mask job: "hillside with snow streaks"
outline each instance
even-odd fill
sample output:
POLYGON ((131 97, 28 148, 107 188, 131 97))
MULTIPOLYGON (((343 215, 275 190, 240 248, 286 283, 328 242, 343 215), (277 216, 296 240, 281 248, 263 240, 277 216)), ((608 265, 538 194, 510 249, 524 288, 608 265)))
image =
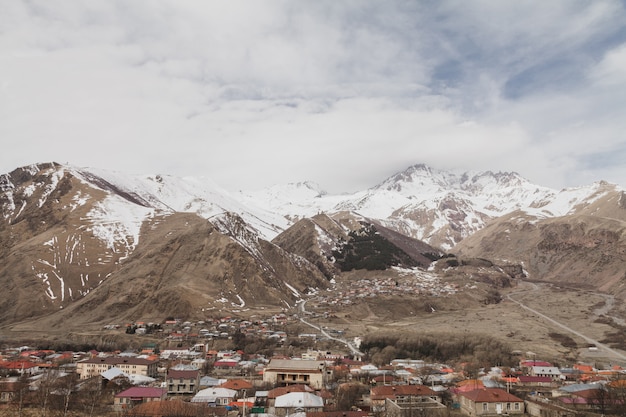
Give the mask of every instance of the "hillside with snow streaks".
POLYGON ((221 188, 208 178, 200 177, 177 177, 166 175, 131 176, 115 172, 85 168, 80 170, 83 175, 90 175, 104 180, 129 197, 129 201, 155 208, 162 212, 181 212, 194 213, 204 218, 209 219, 222 216, 227 213, 235 213, 256 229, 263 237, 271 238, 290 225, 288 221, 284 216, 277 213, 235 198, 227 191, 221 188))
POLYGON ((341 272, 336 263, 335 252, 352 233, 372 226, 378 234, 412 256, 422 267, 445 252, 487 259, 508 259, 525 264, 533 274, 550 269, 554 280, 563 278, 563 256, 580 266, 576 276, 605 271, 596 281, 609 288, 623 276, 620 240, 626 219, 626 195, 620 187, 603 182, 558 191, 532 184, 515 173, 441 171, 417 164, 364 191, 331 196, 310 182, 276 185, 263 190, 227 192, 206 178, 159 175, 138 176, 92 168, 80 168, 52 163, 25 166, 0 176, 0 277, 7 294, 0 298, 0 321, 47 315, 52 309, 69 314, 77 308, 84 314, 96 305, 115 312, 162 314, 160 303, 163 299, 173 315, 199 308, 218 308, 212 301, 221 298, 232 300, 233 306, 248 307, 278 302, 289 305, 311 291, 325 288, 341 272), (607 258, 602 254, 616 252, 607 258))
POLYGON ((133 204, 129 204, 126 200, 116 195, 108 195, 103 201, 97 202, 87 214, 85 218, 88 222, 87 230, 91 231, 96 238, 98 238, 105 243, 106 247, 117 253, 123 253, 124 257, 128 256, 135 249, 139 242, 141 228, 144 222, 149 219, 154 215, 155 209, 133 204))
MULTIPOLYGON (((264 239, 270 240, 302 218, 312 217, 320 213, 351 212, 378 221, 385 226, 448 251, 464 239, 482 228, 493 219, 520 209, 531 215, 546 217, 560 216, 568 213, 598 191, 595 185, 559 191, 532 184, 515 173, 471 172, 437 170, 424 165, 414 165, 371 188, 350 194, 329 195, 316 184, 305 182, 277 185, 260 190, 230 193, 206 178, 198 177, 179 178, 165 175, 133 176, 89 168, 77 170, 97 184, 94 178, 103 179, 109 189, 121 192, 131 202, 153 208, 162 212, 191 212, 216 223, 227 224, 231 221, 223 217, 232 212, 241 218, 264 239)), ((121 226, 128 230, 136 228, 130 224, 121 226)))

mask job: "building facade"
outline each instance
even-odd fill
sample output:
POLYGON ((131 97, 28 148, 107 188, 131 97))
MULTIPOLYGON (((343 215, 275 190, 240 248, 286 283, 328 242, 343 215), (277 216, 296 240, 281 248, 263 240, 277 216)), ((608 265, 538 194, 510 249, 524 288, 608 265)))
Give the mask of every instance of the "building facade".
POLYGON ((264 370, 263 381, 278 387, 299 384, 303 384, 308 385, 315 389, 320 389, 324 388, 329 379, 332 377, 332 371, 328 370, 324 361, 298 360, 280 360, 272 359, 264 370))
POLYGON ((97 357, 78 362, 76 372, 80 375, 80 379, 87 379, 100 374, 114 367, 118 368, 124 373, 128 375, 138 375, 152 377, 158 376, 157 367, 158 361, 131 357, 97 357))
POLYGON ((462 410, 471 416, 498 416, 503 414, 514 415, 520 415, 524 414, 524 401, 502 389, 496 388, 485 388, 464 392, 458 393, 458 399, 462 410))
POLYGON ((193 395, 198 391, 200 383, 200 370, 174 370, 170 369, 167 375, 167 387, 169 395, 193 395))

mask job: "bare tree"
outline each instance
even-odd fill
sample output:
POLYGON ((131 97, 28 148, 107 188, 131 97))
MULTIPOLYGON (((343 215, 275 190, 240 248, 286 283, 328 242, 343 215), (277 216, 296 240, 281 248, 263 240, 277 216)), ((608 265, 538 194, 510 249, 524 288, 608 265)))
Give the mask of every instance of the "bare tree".
POLYGON ((336 409, 339 411, 348 411, 352 409, 356 404, 363 394, 369 390, 369 387, 359 383, 345 383, 340 385, 337 389, 336 394, 336 409))
POLYGON ((79 401, 84 412, 90 417, 92 417, 100 411, 100 406, 105 393, 101 376, 96 376, 80 384, 79 391, 79 401))
POLYGON ((24 407, 27 401, 27 397, 29 393, 29 383, 28 378, 26 374, 22 374, 19 378, 14 384, 14 394, 12 400, 12 405, 18 417, 22 417, 23 413, 24 407))
POLYGON ((55 370, 48 370, 40 377, 36 384, 37 388, 35 397, 38 404, 41 410, 41 417, 47 417, 48 409, 50 405, 51 394, 54 388, 54 383, 58 376, 58 372, 55 370))
POLYGON ((78 374, 73 373, 56 379, 54 385, 54 389, 53 393, 61 401, 58 401, 58 407, 60 410, 63 417, 67 417, 69 409, 70 404, 70 400, 76 390, 76 386, 78 378, 78 374))

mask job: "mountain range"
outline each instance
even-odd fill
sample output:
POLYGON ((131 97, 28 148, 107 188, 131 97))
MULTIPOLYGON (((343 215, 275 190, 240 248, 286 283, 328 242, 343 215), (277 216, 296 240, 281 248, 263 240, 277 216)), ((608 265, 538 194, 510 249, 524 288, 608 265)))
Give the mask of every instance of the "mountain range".
POLYGON ((0 296, 0 326, 23 329, 68 325, 102 324, 112 321, 202 316, 227 308, 234 312, 254 308, 290 308, 307 295, 331 288, 336 277, 354 270, 391 270, 395 267, 431 269, 443 259, 485 259, 501 273, 509 266, 519 266, 527 279, 584 287, 625 297, 625 256, 626 195, 620 186, 603 182, 559 191, 531 183, 515 173, 441 171, 418 163, 368 189, 350 194, 330 195, 311 182, 277 185, 263 190, 228 192, 205 178, 161 175, 135 176, 93 168, 82 168, 54 163, 40 163, 18 168, 0 176, 0 281, 4 290, 0 296))

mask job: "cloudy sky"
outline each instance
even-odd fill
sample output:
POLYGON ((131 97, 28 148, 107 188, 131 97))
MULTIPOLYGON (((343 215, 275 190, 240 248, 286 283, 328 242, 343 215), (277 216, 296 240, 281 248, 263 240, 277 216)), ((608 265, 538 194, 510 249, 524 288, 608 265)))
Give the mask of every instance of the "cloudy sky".
POLYGON ((280 183, 311 180, 332 193, 368 188, 418 162, 442 169, 516 171, 533 182, 556 188, 587 184, 603 179, 626 187, 626 7, 623 1, 551 1, 321 0, 307 1, 105 0, 0 0, 0 174, 31 163, 52 161, 138 174, 204 175, 227 189, 253 189, 280 183))

